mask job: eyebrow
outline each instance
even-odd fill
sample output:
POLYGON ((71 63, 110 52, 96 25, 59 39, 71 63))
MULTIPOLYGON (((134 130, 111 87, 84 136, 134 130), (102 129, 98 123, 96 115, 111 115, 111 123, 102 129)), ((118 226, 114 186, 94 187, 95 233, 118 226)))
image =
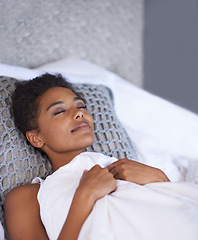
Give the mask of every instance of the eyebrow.
MULTIPOLYGON (((59 104, 64 104, 64 102, 62 101, 58 101, 56 102, 55 102, 51 104, 48 106, 46 111, 47 111, 52 107, 59 104)), ((84 102, 83 98, 79 97, 75 97, 73 100, 74 102, 80 100, 82 100, 84 102)))
POLYGON ((63 101, 59 101, 55 102, 51 104, 48 106, 46 111, 47 111, 52 107, 59 104, 63 104, 63 101))
POLYGON ((84 99, 80 97, 75 97, 73 100, 75 101, 80 100, 84 102, 84 99))

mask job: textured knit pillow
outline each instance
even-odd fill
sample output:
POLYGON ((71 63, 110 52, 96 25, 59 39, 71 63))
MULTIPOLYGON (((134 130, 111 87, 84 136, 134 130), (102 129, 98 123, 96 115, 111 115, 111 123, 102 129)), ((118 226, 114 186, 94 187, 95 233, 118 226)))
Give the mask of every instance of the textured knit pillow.
MULTIPOLYGON (((48 159, 44 156, 42 156, 40 152, 32 147, 26 140, 22 133, 15 127, 14 121, 10 111, 11 101, 11 95, 15 87, 17 80, 12 78, 6 77, 0 77, 0 204, 2 208, 5 198, 8 191, 17 186, 28 183, 36 176, 40 176, 44 177, 51 172, 51 166, 48 159)), ((4 228, 5 226, 2 209, 0 207, 0 219, 4 228)))
POLYGON ((123 158, 127 158, 132 159, 136 158, 135 150, 125 130, 119 121, 115 113, 113 103, 113 96, 111 90, 105 86, 101 85, 85 84, 73 84, 76 91, 82 93, 87 103, 87 109, 92 115, 94 119, 95 141, 93 145, 87 148, 87 151, 101 152, 102 153, 109 156, 113 156, 118 159, 123 158))
MULTIPOLYGON (((16 79, 7 77, 0 77, 0 143, 1 141, 0 150, 0 204, 3 205, 7 192, 19 185, 25 184, 32 181, 36 176, 44 177, 51 172, 51 166, 46 156, 41 154, 40 152, 31 146, 23 135, 15 126, 13 118, 10 110, 11 102, 11 95, 15 88, 16 79)), ((101 152, 109 156, 113 156, 119 159, 122 158, 136 158, 135 150, 127 134, 115 114, 113 105, 111 89, 101 85, 81 84, 73 84, 76 91, 81 92, 86 100, 88 110, 92 115, 95 122, 95 143, 86 150, 91 151, 101 152)), ((2 221, 2 216, 0 216, 0 217, 2 221)))

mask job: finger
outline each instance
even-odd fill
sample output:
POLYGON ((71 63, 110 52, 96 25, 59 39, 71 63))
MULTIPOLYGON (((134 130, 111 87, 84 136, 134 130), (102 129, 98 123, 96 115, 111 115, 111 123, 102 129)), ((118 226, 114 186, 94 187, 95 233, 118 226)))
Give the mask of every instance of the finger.
POLYGON ((88 171, 89 170, 84 170, 82 175, 81 178, 81 179, 85 176, 88 171))
POLYGON ((120 176, 118 172, 114 177, 115 179, 119 180, 123 180, 120 176))
POLYGON ((118 180, 118 179, 121 180, 122 180, 121 176, 120 176, 119 172, 117 172, 114 168, 111 173, 112 173, 113 177, 118 180))
POLYGON ((114 178, 116 176, 118 172, 117 173, 116 168, 114 168, 109 171, 113 176, 114 178))
POLYGON ((123 159, 120 159, 114 162, 107 167, 109 170, 110 171, 114 168, 115 168, 123 164, 125 164, 129 162, 130 162, 132 161, 125 158, 121 158, 123 159))
MULTIPOLYGON (((103 168, 99 167, 101 166, 97 164, 95 165, 88 171, 93 173, 96 172, 101 169, 103 168)), ((85 171, 86 171, 86 170, 85 169, 85 171)))
POLYGON ((82 176, 85 175, 88 171, 89 170, 84 170, 82 176))
POLYGON ((80 184, 81 182, 82 184, 83 178, 86 178, 84 177, 85 175, 88 171, 89 170, 84 170, 80 180, 80 184))
POLYGON ((119 164, 120 166, 120 161, 119 160, 114 162, 108 166, 107 167, 110 172, 113 168, 116 168, 119 164))
POLYGON ((115 179, 117 179, 122 180, 122 179, 120 175, 116 168, 114 168, 109 172, 112 174, 115 179))

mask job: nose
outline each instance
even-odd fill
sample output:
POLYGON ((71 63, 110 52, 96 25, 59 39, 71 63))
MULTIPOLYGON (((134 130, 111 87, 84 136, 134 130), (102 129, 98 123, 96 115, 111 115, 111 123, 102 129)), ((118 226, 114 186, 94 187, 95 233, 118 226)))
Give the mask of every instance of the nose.
POLYGON ((75 111, 74 119, 83 118, 84 116, 83 112, 79 109, 77 109, 76 113, 75 111))

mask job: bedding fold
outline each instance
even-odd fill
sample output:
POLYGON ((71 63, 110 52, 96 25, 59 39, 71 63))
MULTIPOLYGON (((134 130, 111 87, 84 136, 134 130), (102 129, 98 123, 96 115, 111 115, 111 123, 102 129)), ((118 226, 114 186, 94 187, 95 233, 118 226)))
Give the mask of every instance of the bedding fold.
MULTIPOLYGON (((187 182, 179 182, 151 183, 143 186, 129 182, 117 180, 117 187, 116 191, 100 199, 96 202, 92 211, 82 228, 78 239, 95 240, 130 240, 151 240, 156 239, 165 240, 169 239, 192 240, 198 240, 198 184, 187 182)), ((105 167, 116 160, 115 158, 110 158, 98 153, 91 153, 87 152, 79 155, 68 164, 60 168, 46 179, 41 185, 38 195, 41 213, 41 217, 50 239, 57 239, 66 218, 75 191, 78 186, 81 177, 84 170, 88 170, 96 164, 105 167)))

